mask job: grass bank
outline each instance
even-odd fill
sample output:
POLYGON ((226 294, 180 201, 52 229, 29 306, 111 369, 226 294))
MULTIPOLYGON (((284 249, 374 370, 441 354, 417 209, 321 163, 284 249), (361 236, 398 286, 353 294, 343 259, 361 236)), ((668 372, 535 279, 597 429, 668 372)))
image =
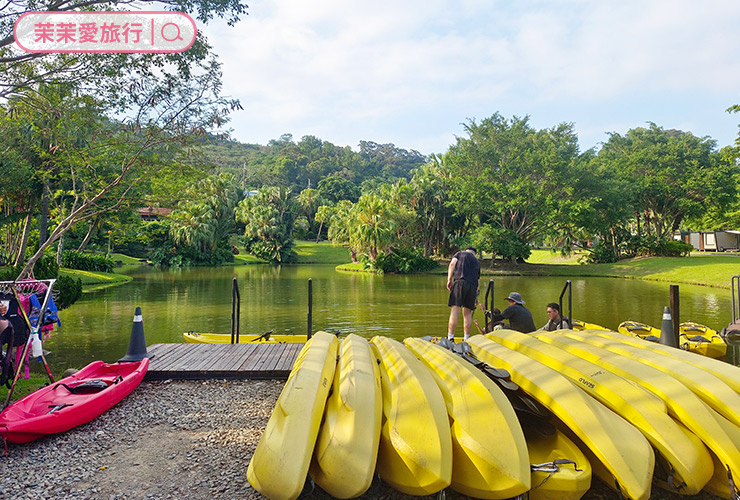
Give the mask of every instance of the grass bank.
POLYGON ((82 282, 83 288, 99 285, 109 285, 125 283, 131 281, 133 277, 121 274, 76 270, 63 268, 59 270, 59 276, 69 276, 75 278, 79 278, 82 282))
POLYGON ((689 257, 644 257, 629 259, 610 264, 579 264, 578 257, 564 258, 547 250, 535 250, 525 264, 513 264, 496 260, 492 269, 490 265, 490 259, 482 262, 482 275, 559 276, 570 277, 615 277, 629 279, 638 279, 709 286, 721 288, 730 288, 731 276, 740 273, 740 256, 716 254, 693 254, 689 257))
POLYGON ((301 264, 344 264, 351 260, 349 249, 339 246, 335 246, 327 241, 317 243, 312 241, 297 241, 295 249, 298 256, 296 263, 301 264))

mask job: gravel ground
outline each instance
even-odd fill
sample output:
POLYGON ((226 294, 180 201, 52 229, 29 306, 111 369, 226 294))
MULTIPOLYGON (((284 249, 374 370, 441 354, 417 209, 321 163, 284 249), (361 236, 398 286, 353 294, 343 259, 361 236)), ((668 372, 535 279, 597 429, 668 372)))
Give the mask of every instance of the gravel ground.
MULTIPOLYGON (((204 500, 263 499, 246 481, 246 469, 283 385, 282 381, 213 381, 181 381, 145 382, 126 399, 92 422, 62 434, 48 437, 23 445, 7 444, 7 456, 0 458, 0 499, 56 500, 93 499, 111 500, 170 499, 204 500)), ((362 499, 437 499, 437 496, 411 497, 399 493, 377 479, 362 499)), ((583 500, 602 500, 619 498, 595 478, 592 487, 583 500)), ((703 493, 694 497, 683 497, 654 488, 653 499, 664 500, 692 499, 711 500, 717 498, 703 493)), ((330 497, 318 489, 301 497, 324 500, 330 497)), ((446 499, 467 499, 447 489, 446 499)))

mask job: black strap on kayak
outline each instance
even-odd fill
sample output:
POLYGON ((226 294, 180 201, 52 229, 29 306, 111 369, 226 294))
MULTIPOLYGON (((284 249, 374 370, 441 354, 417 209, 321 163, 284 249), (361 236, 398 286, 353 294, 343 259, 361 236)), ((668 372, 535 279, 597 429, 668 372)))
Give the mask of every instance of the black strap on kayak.
POLYGON ((90 394, 99 392, 109 387, 107 383, 99 379, 90 379, 76 386, 71 387, 64 383, 57 383, 51 390, 56 390, 60 386, 65 387, 71 394, 90 394))

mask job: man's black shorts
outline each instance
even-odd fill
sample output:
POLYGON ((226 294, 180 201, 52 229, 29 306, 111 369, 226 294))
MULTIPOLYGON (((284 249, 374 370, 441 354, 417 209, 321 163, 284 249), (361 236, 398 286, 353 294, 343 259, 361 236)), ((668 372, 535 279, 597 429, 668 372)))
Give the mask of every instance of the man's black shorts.
POLYGON ((464 279, 459 279, 454 281, 449 295, 448 306, 461 306, 469 309, 474 310, 476 306, 477 290, 477 286, 474 284, 464 279))

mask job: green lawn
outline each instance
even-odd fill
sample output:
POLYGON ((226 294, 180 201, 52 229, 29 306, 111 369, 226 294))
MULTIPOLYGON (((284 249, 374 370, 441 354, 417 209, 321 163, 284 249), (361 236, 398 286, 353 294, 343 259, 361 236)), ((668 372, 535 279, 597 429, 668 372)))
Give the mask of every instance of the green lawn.
POLYGON ((351 259, 349 250, 340 246, 335 246, 328 242, 323 242, 317 243, 310 241, 297 241, 295 250, 298 255, 297 263, 302 264, 341 264, 348 263, 351 259))
POLYGON ((611 264, 588 264, 578 265, 578 256, 564 258, 547 250, 532 250, 532 256, 523 264, 514 265, 498 261, 492 270, 488 261, 482 262, 482 275, 522 275, 578 277, 594 276, 652 280, 676 283, 703 285, 729 289, 731 277, 740 273, 740 256, 719 254, 693 254, 689 257, 645 257, 629 259, 611 264))
POLYGON ((554 252, 547 249, 533 249, 530 256, 527 260, 528 263, 535 264, 552 264, 575 265, 580 265, 580 259, 585 256, 585 252, 579 251, 573 253, 567 256, 563 256, 558 252, 554 252))
POLYGON ((74 278, 80 278, 82 282, 83 287, 87 287, 91 285, 105 285, 123 283, 131 281, 133 278, 122 274, 86 271, 63 268, 59 270, 59 276, 70 276, 74 278))

